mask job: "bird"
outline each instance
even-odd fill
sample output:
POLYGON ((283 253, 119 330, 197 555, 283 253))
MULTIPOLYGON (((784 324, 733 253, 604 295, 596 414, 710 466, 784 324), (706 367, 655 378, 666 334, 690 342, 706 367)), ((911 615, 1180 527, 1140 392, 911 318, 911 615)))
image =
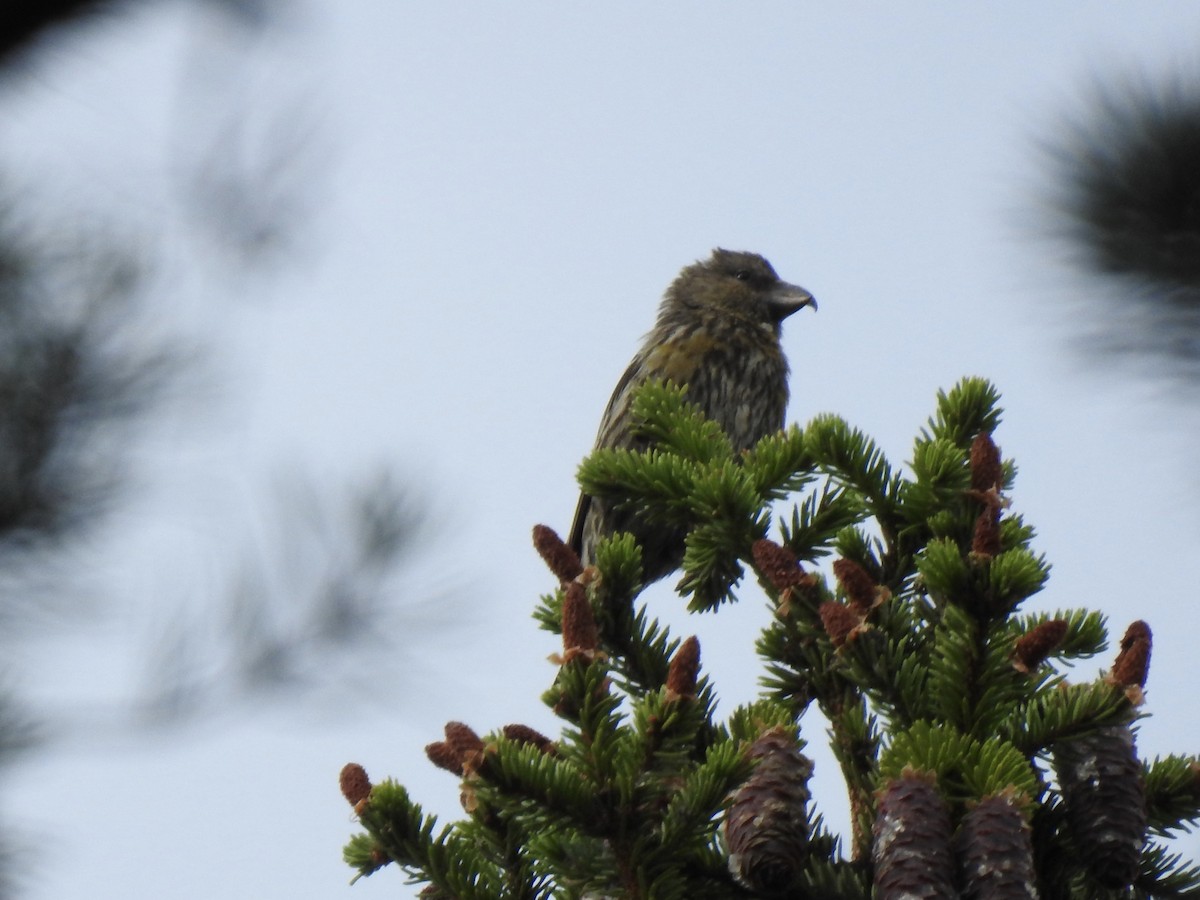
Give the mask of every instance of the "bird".
MULTIPOLYGON (((805 306, 816 308, 816 300, 808 290, 780 279, 772 265, 757 253, 716 248, 708 258, 684 267, 663 295, 654 325, 618 382, 600 423, 594 448, 646 450, 654 445, 637 432, 631 413, 633 392, 650 379, 661 379, 686 388, 686 399, 723 428, 736 452, 750 448, 763 437, 783 427, 789 392, 789 367, 780 342, 782 321, 805 306)), ((642 520, 634 512, 616 508, 603 499, 581 493, 568 542, 585 566, 594 564, 596 547, 600 539, 619 531, 632 532, 642 549, 644 584, 652 583, 678 569, 684 556, 686 530, 642 520)))

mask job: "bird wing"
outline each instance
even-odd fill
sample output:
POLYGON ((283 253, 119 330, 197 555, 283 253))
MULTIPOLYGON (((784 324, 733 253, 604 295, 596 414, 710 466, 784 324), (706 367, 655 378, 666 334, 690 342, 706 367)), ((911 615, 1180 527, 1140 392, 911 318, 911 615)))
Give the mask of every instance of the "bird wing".
POLYGON ((598 431, 595 448, 609 448, 630 445, 631 433, 627 424, 631 409, 630 395, 635 387, 641 384, 646 378, 646 354, 640 351, 631 362, 617 383, 605 411, 598 431))
POLYGON ((590 495, 581 492, 577 505, 568 543, 572 550, 582 558, 582 546, 584 526, 592 499, 590 495))
MULTIPOLYGON (((629 416, 629 403, 626 395, 645 378, 645 353, 638 352, 619 380, 607 406, 599 428, 594 449, 617 446, 616 437, 623 433, 628 436, 628 428, 622 426, 629 416)), ((586 520, 591 507, 592 496, 581 492, 570 533, 568 544, 578 554, 582 555, 583 534, 586 520)))

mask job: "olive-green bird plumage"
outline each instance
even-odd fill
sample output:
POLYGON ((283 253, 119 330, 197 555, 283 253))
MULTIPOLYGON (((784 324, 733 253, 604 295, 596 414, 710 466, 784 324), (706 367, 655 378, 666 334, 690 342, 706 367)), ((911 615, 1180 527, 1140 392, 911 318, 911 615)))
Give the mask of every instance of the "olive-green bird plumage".
MULTIPOLYGON (((649 442, 635 434, 630 415, 633 390, 649 379, 664 379, 687 388, 686 399, 723 427, 736 450, 751 448, 760 438, 783 427, 788 395, 788 366, 780 342, 782 319, 815 302, 810 292, 781 280, 767 260, 757 254, 716 249, 709 258, 685 267, 663 295, 656 323, 619 381, 600 424, 595 448, 647 449, 649 442)), ((642 546, 645 582, 662 578, 680 566, 684 551, 685 531, 641 521, 635 515, 611 508, 605 501, 583 494, 577 508, 570 541, 585 565, 594 563, 594 549, 600 538, 620 530, 632 533, 642 546)))

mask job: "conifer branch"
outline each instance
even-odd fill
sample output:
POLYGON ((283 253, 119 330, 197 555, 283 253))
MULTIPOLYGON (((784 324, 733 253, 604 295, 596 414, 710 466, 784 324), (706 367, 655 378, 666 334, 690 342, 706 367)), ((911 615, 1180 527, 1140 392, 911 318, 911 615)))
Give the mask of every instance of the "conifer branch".
POLYGON ((1034 531, 1011 506, 1016 467, 997 446, 998 394, 984 379, 967 379, 938 397, 936 411, 919 434, 908 470, 893 466, 869 437, 832 415, 770 437, 735 457, 726 440, 672 385, 650 385, 633 402, 648 448, 597 452, 580 467, 586 490, 666 528, 688 531, 680 589, 694 612, 715 612, 735 598, 748 564, 766 595, 772 616, 755 643, 764 671, 761 696, 718 720, 715 688, 703 670, 699 641, 674 639, 642 598, 642 551, 630 533, 601 538, 586 568, 548 527, 535 528, 534 544, 559 585, 535 609, 538 623, 564 640, 554 679, 542 699, 564 723, 554 739, 517 725, 484 737, 453 721, 429 749, 430 760, 460 777, 466 820, 441 829, 392 782, 372 785, 358 766, 344 769, 341 787, 366 830, 344 852, 361 877, 392 862, 430 886, 428 897, 617 898, 624 900, 805 896, 858 900, 893 897, 1040 897, 1044 900, 1188 896, 1200 890, 1200 870, 1145 836, 1169 836, 1200 821, 1200 763, 1194 755, 1137 760, 1133 727, 1143 703, 1152 643, 1147 623, 1131 624, 1106 675, 1087 683, 1068 679, 1070 662, 1103 652, 1109 638, 1102 613, 1081 609, 1026 613, 1021 606, 1048 584, 1049 564, 1033 547, 1034 531), (821 798, 810 798, 803 715, 814 702, 831 725, 828 737, 847 789, 851 820, 846 853, 820 822, 821 798), (768 537, 772 503, 793 501, 777 539, 768 537))

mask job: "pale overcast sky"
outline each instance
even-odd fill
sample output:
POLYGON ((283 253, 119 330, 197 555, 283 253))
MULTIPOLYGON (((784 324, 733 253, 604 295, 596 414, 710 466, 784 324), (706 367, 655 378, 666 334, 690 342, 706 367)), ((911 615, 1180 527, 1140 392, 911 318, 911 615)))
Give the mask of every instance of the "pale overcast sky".
MULTIPOLYGON (((461 585, 471 621, 452 635, 422 631, 412 665, 344 715, 278 709, 152 740, 50 750, 19 765, 7 785, 7 817, 32 845, 28 900, 122 897, 372 898, 413 896, 397 871, 385 870, 350 889, 340 847, 357 828, 335 784, 342 763, 360 761, 374 778, 397 777, 432 811, 457 818, 457 784, 425 761, 422 748, 453 718, 485 731, 516 721, 557 729, 537 698, 552 678, 555 642, 532 623, 529 610, 553 582, 530 547, 529 528, 540 521, 566 531, 575 505, 574 475, 612 388, 677 270, 717 246, 758 251, 818 297, 821 311, 788 320, 783 341, 793 366, 791 421, 833 410, 873 435, 899 464, 940 389, 971 373, 993 379, 1007 411, 996 441, 1021 467, 1013 497, 1054 567, 1049 587, 1028 608, 1099 607, 1118 634, 1138 617, 1156 630, 1142 755, 1200 750, 1192 683, 1197 481, 1191 461, 1196 412, 1136 370, 1083 359, 1068 348, 1077 321, 1099 310, 1046 232, 1041 140, 1056 133, 1097 76, 1196 66, 1200 10, 1194 3, 1087 4, 647 3, 309 3, 268 47, 221 48, 219 21, 184 4, 165 4, 53 45, 31 72, 0 86, 0 152, 33 188, 50 184, 81 210, 114 208, 161 236, 167 258, 184 258, 184 234, 160 221, 178 188, 179 147, 207 101, 237 96, 250 113, 290 104, 317 123, 321 154, 316 234, 279 277, 214 286, 168 270, 162 314, 216 342, 236 388, 212 416, 220 428, 188 428, 184 411, 156 437, 155 483, 164 518, 139 525, 111 564, 113 583, 184 596, 172 573, 201 572, 218 539, 250 530, 227 516, 282 459, 333 473, 384 458, 398 461, 438 509, 427 577, 430 592, 461 585), (265 294, 249 306, 220 300, 220 322, 207 315, 215 291, 265 294)), ((660 586, 653 599, 678 635, 698 634, 724 710, 752 696, 758 672, 751 641, 767 616, 753 588, 739 608, 695 620, 660 586)), ((136 645, 136 635, 52 658, 61 696, 130 688, 129 662, 116 648, 136 645)), ((845 823, 844 802, 828 756, 818 754, 817 803, 835 827, 845 823)), ((822 727, 808 723, 805 736, 821 745, 822 727)), ((1194 837, 1178 846, 1200 856, 1194 837)))

